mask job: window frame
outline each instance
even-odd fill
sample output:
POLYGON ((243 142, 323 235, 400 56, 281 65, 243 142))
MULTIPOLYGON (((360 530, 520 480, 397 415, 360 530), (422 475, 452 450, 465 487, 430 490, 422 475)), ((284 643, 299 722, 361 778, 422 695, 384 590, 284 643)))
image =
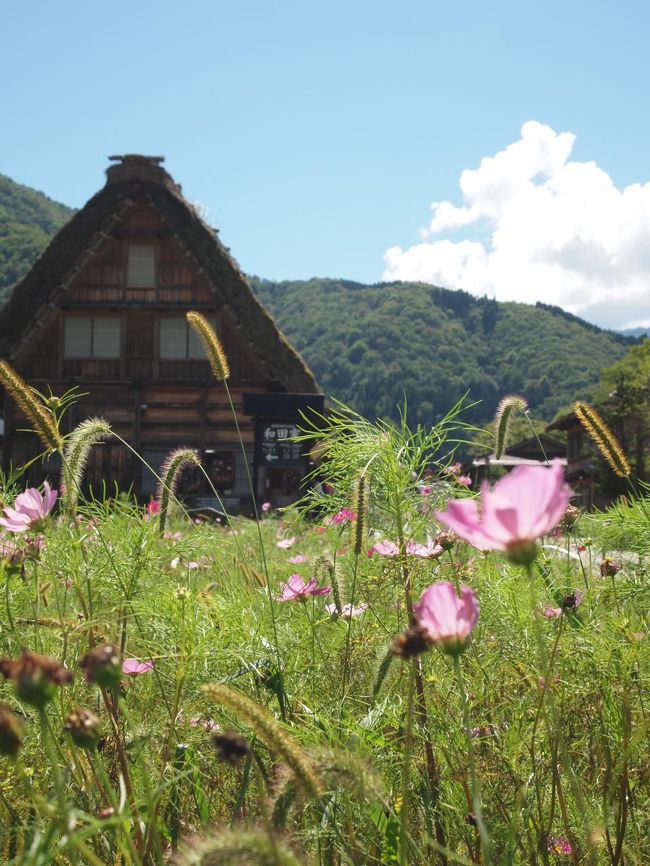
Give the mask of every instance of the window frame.
POLYGON ((140 242, 129 242, 126 246, 126 258, 124 282, 126 292, 141 290, 154 289, 158 289, 158 245, 154 243, 140 242), (151 251, 151 257, 152 277, 151 282, 143 283, 131 283, 131 251, 136 248, 147 249, 151 251))
POLYGON ((122 316, 114 316, 76 315, 68 315, 63 318, 62 339, 62 357, 63 361, 82 360, 109 361, 121 360, 122 355, 122 343, 123 337, 122 316), (66 333, 67 323, 73 320, 81 320, 89 323, 89 354, 69 354, 66 341, 66 333), (99 355, 95 354, 96 336, 96 322, 109 320, 117 323, 117 350, 115 355, 99 355))
MULTIPOLYGON (((208 360, 203 350, 198 337, 195 332, 191 327, 184 316, 165 316, 159 318, 158 333, 158 357, 160 361, 197 362, 208 360), (183 355, 177 355, 171 356, 163 353, 162 349, 163 333, 162 323, 171 321, 183 322, 185 326, 185 350, 183 355), (192 344, 192 340, 197 346, 196 354, 191 354, 190 351, 192 344)), ((218 321, 216 316, 210 316, 206 318, 218 335, 218 321)))

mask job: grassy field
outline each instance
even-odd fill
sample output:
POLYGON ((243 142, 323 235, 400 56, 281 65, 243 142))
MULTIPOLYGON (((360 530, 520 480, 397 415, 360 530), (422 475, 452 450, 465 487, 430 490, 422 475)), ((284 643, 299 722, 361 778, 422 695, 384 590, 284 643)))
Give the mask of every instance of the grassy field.
MULTIPOLYGON (((6 532, 3 540, 0 690, 0 861, 15 864, 197 864, 613 864, 645 866, 650 862, 650 766, 648 758, 648 579, 650 501, 637 500, 600 515, 586 516, 537 542, 534 560, 517 566, 507 552, 485 553, 438 532, 446 528, 434 514, 450 499, 474 496, 445 468, 452 460, 453 418, 426 434, 356 420, 334 422, 327 435, 330 493, 314 495, 303 509, 211 523, 193 523, 171 499, 162 535, 160 518, 125 498, 68 505, 20 533, 6 532), (455 656, 412 634, 412 605, 427 587, 442 582, 469 586, 481 609, 477 623, 455 656), (408 542, 424 544, 438 537, 444 549, 414 556, 408 542), (372 552, 382 540, 396 544, 395 556, 372 552), (420 483, 433 454, 433 483, 420 483)), ((21 484, 4 490, 4 505, 11 504, 21 484)))

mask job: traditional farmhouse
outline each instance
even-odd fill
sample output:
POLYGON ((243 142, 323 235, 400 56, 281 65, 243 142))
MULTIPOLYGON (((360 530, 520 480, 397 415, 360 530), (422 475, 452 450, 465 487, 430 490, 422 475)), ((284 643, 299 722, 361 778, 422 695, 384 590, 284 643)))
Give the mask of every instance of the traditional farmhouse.
MULTIPOLYGON (((246 509, 250 504, 250 487, 234 419, 224 387, 213 379, 201 346, 184 319, 187 310, 197 310, 211 320, 223 344, 231 368, 230 389, 258 499, 282 504, 295 499, 308 462, 299 445, 281 441, 296 433, 302 411, 323 409, 323 398, 309 369, 278 329, 215 232, 203 220, 156 157, 129 155, 111 158, 106 184, 59 232, 25 278, 18 283, 0 316, 0 352, 37 391, 59 395, 76 385, 83 394, 64 418, 67 431, 87 417, 104 416, 125 444, 115 439, 94 450, 85 478, 95 492, 130 489, 145 499, 155 490, 156 478, 144 464, 158 470, 170 449, 182 446, 198 449, 211 484, 198 472, 184 480, 185 492, 205 502, 213 485, 229 508, 246 509)), ((15 405, 4 396, 4 470, 29 463, 42 449, 15 405)), ((56 476, 57 466, 36 460, 28 470, 31 484, 56 476)))

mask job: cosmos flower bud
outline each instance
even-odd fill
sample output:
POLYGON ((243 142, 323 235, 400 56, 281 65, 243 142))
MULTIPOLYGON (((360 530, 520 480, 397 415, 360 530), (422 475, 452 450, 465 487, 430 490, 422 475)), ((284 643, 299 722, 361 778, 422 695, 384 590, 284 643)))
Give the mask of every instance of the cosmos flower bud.
POLYGON ((621 569, 621 564, 608 557, 601 562, 600 567, 600 572, 601 576, 606 577, 608 576, 611 577, 615 576, 621 569))
POLYGON ((248 741, 242 736, 234 732, 225 732, 212 735, 212 740, 217 750, 219 758, 224 762, 234 764, 247 755, 250 749, 248 741))
POLYGON ((88 682, 95 683, 101 687, 111 689, 117 688, 121 682, 122 670, 119 652, 115 646, 109 643, 91 648, 81 660, 80 665, 88 682))
POLYGON ((65 730, 70 734, 72 740, 80 749, 91 750, 96 747, 101 735, 100 728, 100 722, 97 716, 90 711, 83 709, 74 709, 67 717, 64 726, 65 730))
POLYGON ((435 544, 443 549, 443 551, 448 551, 452 549, 457 540, 457 536, 451 531, 440 531, 435 538, 435 544))
POLYGON ((24 731, 22 723, 12 711, 10 707, 4 704, 0 704, 0 755, 4 755, 10 757, 15 757, 21 748, 23 743, 24 731))
POLYGON ((572 528, 580 518, 582 513, 579 508, 571 504, 568 504, 559 525, 562 530, 567 531, 571 530, 572 528))
POLYGON ((431 648, 431 643, 424 628, 415 624, 402 634, 397 637, 391 648, 391 652, 395 655, 405 660, 408 660, 421 654, 431 648))
POLYGON ((41 709, 53 698, 57 687, 69 683, 73 678, 73 674, 54 658, 37 654, 25 649, 17 660, 6 658, 0 659, 0 672, 7 679, 11 680, 18 698, 28 704, 41 709))

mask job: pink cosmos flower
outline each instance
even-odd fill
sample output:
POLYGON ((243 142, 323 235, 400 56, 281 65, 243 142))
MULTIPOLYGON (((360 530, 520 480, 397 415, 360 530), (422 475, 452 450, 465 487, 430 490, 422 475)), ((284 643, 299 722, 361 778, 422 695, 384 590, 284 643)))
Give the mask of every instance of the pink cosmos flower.
POLYGON ((356 519, 356 514, 351 508, 344 508, 329 518, 328 523, 332 525, 340 525, 357 520, 356 519))
POLYGON ((281 540, 276 543, 276 546, 281 549, 288 549, 294 545, 296 541, 296 537, 286 538, 281 540))
POLYGON ((122 672, 129 676, 136 677, 143 674, 150 673, 154 667, 153 662, 142 662, 134 658, 124 660, 122 667, 122 672))
POLYGON ((464 475, 459 475, 456 480, 457 484, 461 486, 469 487, 472 485, 472 481, 471 477, 464 475))
POLYGON ((291 564, 303 564, 308 561, 308 557, 304 555, 297 554, 289 558, 288 561, 291 564))
POLYGON ((503 478, 491 489, 486 482, 481 487, 480 512, 474 499, 453 500, 449 502, 446 511, 436 513, 436 518, 451 528, 459 536, 480 550, 503 550, 508 552, 514 561, 529 563, 534 556, 536 539, 552 530, 562 517, 571 496, 571 490, 564 482, 562 465, 555 460, 550 467, 519 466, 503 478))
POLYGON ((35 488, 30 488, 16 497, 13 507, 4 507, 5 518, 0 518, 0 525, 4 526, 9 532, 21 533, 39 526, 52 510, 57 499, 58 494, 56 490, 52 490, 46 480, 43 486, 43 495, 35 488))
POLYGON ((299 574, 292 574, 281 588, 281 595, 277 597, 277 601, 306 601, 308 597, 319 596, 324 596, 330 594, 332 587, 319 587, 314 577, 310 578, 308 583, 305 583, 299 574))
POLYGON ((262 513, 267 513, 271 508, 271 503, 267 501, 266 500, 263 504, 262 502, 261 509, 262 513))
POLYGON ((573 847, 567 839, 559 837, 549 836, 547 838, 547 848, 549 852, 558 855, 571 855, 573 852, 573 847))
POLYGON ((479 616, 479 606, 475 595, 471 589, 466 586, 461 587, 460 599, 452 583, 448 582, 438 582, 424 590, 418 603, 413 606, 416 623, 425 631, 427 639, 441 648, 445 652, 452 655, 458 654, 465 649, 471 632, 475 626, 479 616))
POLYGON ((380 556, 391 557, 396 557, 399 553, 399 548, 397 544, 388 540, 384 540, 372 546, 367 553, 368 557, 370 557, 375 553, 380 556))
POLYGON ((543 616, 550 619, 553 618, 557 618, 561 617, 562 613, 562 608, 554 608, 547 605, 543 610, 543 616))
POLYGON ((445 471, 450 474, 458 476, 461 472, 461 463, 457 462, 447 467, 445 471))
POLYGON ((422 485, 419 489, 420 494, 424 496, 428 496, 432 491, 433 487, 426 485, 422 485))
POLYGON ((417 557, 428 559, 437 557, 443 553, 443 548, 433 541, 428 541, 427 544, 421 544, 413 541, 409 541, 406 546, 406 554, 417 557))
MULTIPOLYGON (((340 616, 345 619, 351 619, 360 616, 370 606, 366 603, 362 603, 358 606, 353 606, 349 603, 342 607, 342 610, 340 616)), ((337 614, 337 609, 335 604, 325 604, 325 610, 331 615, 337 614)))

